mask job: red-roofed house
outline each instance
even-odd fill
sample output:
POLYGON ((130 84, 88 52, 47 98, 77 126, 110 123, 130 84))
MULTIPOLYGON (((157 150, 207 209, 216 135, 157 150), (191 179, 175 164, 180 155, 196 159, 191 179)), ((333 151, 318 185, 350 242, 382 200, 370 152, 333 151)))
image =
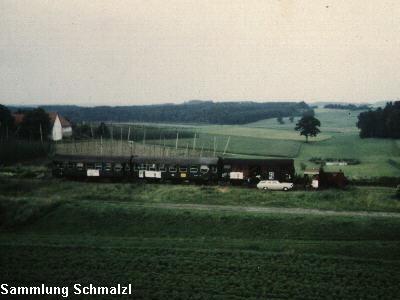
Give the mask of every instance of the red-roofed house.
MULTIPOLYGON (((68 137, 72 136, 72 128, 70 122, 56 112, 49 112, 48 114, 50 119, 51 127, 51 132, 49 138, 54 141, 62 140, 63 137, 68 137)), ((24 115, 25 114, 13 114, 15 121, 16 125, 18 125, 23 121, 24 115)))

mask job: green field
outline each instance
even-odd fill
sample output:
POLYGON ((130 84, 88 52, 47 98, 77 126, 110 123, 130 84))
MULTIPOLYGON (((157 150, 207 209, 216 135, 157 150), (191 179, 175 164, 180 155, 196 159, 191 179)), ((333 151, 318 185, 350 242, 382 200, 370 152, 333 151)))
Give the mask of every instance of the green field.
MULTIPOLYGON (((356 125, 360 111, 356 111, 333 109, 315 109, 316 116, 321 122, 321 126, 322 132, 328 135, 332 132, 358 132, 356 125)), ((283 124, 279 124, 276 119, 269 119, 247 124, 248 127, 262 128, 281 129, 292 130, 299 117, 295 117, 293 124, 286 118, 283 119, 285 123, 283 124)))
POLYGON ((135 299, 283 299, 397 299, 400 294, 398 279, 400 275, 400 215, 387 212, 400 212, 399 201, 393 198, 394 189, 373 187, 365 188, 352 188, 347 191, 264 193, 250 189, 229 187, 114 183, 92 183, 70 182, 47 179, 0 178, 0 250, 1 264, 0 281, 24 285, 44 283, 48 285, 70 285, 74 283, 104 285, 133 283, 135 299), (259 208, 259 211, 245 211, 246 207, 259 208), (272 206, 281 211, 262 211, 272 206), (358 215, 348 211, 370 211, 358 215), (315 212, 306 208, 321 209, 315 212), (373 214, 380 210, 381 215, 373 214))
MULTIPOLYGON (((215 135, 207 133, 196 133, 196 142, 194 143, 194 138, 178 139, 178 147, 182 149, 188 148, 192 150, 194 145, 198 153, 202 149, 207 151, 211 154, 214 148, 214 136, 215 140, 216 155, 222 155, 228 143, 226 153, 230 155, 264 156, 269 157, 293 157, 297 156, 300 150, 301 144, 300 142, 292 140, 274 139, 260 138, 244 136, 231 136, 228 144, 229 137, 228 135, 215 135)), ((176 140, 166 140, 166 145, 172 147, 176 146, 176 140)), ((160 144, 160 142, 156 140, 157 141, 149 141, 149 143, 156 144, 160 144)), ((161 145, 165 142, 161 141, 161 145)))
MULTIPOLYGON (((327 170, 343 170, 346 176, 356 179, 374 178, 386 176, 391 177, 400 177, 400 141, 389 139, 363 139, 359 138, 356 124, 359 111, 324 109, 316 109, 316 116, 321 122, 321 134, 314 138, 310 138, 310 143, 306 144, 303 137, 293 130, 297 119, 292 124, 286 117, 284 120, 285 124, 279 124, 276 119, 264 120, 242 126, 214 125, 193 125, 182 127, 181 131, 190 131, 197 134, 196 147, 213 150, 215 137, 217 144, 217 154, 222 155, 230 135, 231 139, 225 154, 229 155, 256 157, 286 157, 295 159, 296 170, 301 176, 302 172, 301 165, 304 165, 308 168, 320 166, 309 161, 312 157, 326 158, 348 159, 352 158, 360 160, 360 165, 328 167, 327 170)), ((193 147, 193 139, 188 139, 179 140, 179 148, 193 147)), ((175 140, 167 140, 166 145, 175 146, 175 140)), ((147 143, 161 144, 158 139, 147 143)))

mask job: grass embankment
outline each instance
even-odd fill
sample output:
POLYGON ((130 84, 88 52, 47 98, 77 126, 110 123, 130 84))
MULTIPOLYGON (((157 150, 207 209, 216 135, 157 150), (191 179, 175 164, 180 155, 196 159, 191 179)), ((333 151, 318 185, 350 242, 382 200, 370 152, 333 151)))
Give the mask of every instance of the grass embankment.
POLYGON ((2 261, 1 281, 16 284, 31 284, 66 285, 74 283, 104 285, 120 283, 133 283, 135 298, 144 299, 186 298, 205 299, 313 298, 336 299, 372 298, 393 299, 398 297, 400 290, 398 283, 400 272, 400 244, 398 233, 400 226, 400 218, 337 217, 273 214, 260 215, 245 213, 161 209, 136 207, 133 203, 116 199, 109 190, 107 201, 93 199, 76 201, 68 201, 55 195, 46 204, 40 199, 32 197, 17 200, 10 192, 7 200, 2 200, 1 212, 9 216, 1 226, 0 249, 2 261), (20 214, 32 215, 18 222, 20 214), (13 207, 6 201, 14 201, 13 207))
POLYGON ((245 206, 304 208, 345 211, 367 211, 400 212, 400 202, 393 197, 396 189, 383 187, 350 187, 345 190, 337 190, 313 191, 265 192, 252 188, 225 186, 207 186, 160 184, 126 183, 76 182, 51 179, 47 180, 25 179, 4 179, 0 180, 1 199, 12 199, 16 200, 25 198, 56 199, 63 201, 71 201, 94 200, 127 202, 137 204, 156 203, 199 204, 245 206))

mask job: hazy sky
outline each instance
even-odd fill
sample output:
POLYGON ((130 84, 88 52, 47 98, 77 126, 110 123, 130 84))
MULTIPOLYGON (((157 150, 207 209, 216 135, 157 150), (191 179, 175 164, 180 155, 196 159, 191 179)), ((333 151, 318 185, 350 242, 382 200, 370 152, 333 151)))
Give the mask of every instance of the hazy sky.
POLYGON ((0 0, 0 103, 15 104, 55 104, 110 105, 177 102, 193 99, 268 101, 272 100, 303 99, 307 101, 322 101, 327 100, 360 102, 400 98, 400 1, 367 0, 325 1, 263 0, 163 1, 59 0, 0 0))

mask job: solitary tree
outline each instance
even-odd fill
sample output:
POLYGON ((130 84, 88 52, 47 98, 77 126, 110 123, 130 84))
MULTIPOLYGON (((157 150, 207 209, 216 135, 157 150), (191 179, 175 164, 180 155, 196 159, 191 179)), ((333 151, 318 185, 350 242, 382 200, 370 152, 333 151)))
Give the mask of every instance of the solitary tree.
POLYGON ((306 138, 306 143, 308 143, 308 137, 311 136, 316 136, 320 131, 318 127, 322 125, 321 124, 320 121, 313 116, 309 115, 305 115, 300 119, 296 125, 295 129, 296 131, 300 131, 300 135, 304 135, 306 138))

